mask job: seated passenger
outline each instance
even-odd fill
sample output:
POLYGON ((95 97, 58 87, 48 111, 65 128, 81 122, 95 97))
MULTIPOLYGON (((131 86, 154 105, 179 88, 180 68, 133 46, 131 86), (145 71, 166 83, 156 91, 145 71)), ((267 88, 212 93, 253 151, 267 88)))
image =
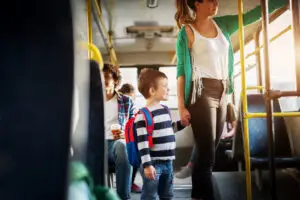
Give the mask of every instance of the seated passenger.
MULTIPOLYGON (((127 83, 125 84, 123 84, 119 90, 120 93, 131 97, 134 102, 135 98, 135 89, 131 84, 127 83)), ((137 193, 141 193, 142 190, 141 189, 138 185, 134 183, 135 179, 138 169, 139 168, 133 167, 132 177, 131 192, 137 193)))
MULTIPOLYGON (((223 132, 221 136, 221 139, 225 139, 233 137, 235 133, 236 127, 236 113, 234 105, 232 103, 228 103, 227 106, 226 122, 224 128, 223 132)), ((192 152, 190 159, 190 160, 186 166, 182 168, 182 170, 175 174, 176 178, 178 178, 182 179, 191 176, 193 167, 196 157, 196 149, 194 145, 192 152)))
POLYGON ((121 87, 120 86, 119 93, 120 93, 124 95, 130 96, 132 99, 133 100, 135 100, 135 90, 134 86, 128 83, 123 84, 121 87))
POLYGON ((143 69, 141 72, 138 82, 138 87, 139 91, 146 99, 146 108, 151 112, 154 124, 154 129, 152 135, 152 141, 148 141, 148 133, 146 127, 146 122, 143 114, 139 113, 136 117, 135 121, 136 125, 138 147, 140 154, 142 163, 141 170, 143 181, 141 200, 145 200, 156 199, 158 194, 160 199, 168 200, 173 198, 173 169, 172 162, 175 158, 175 137, 174 132, 178 131, 184 128, 179 121, 173 123, 168 108, 160 104, 160 102, 168 100, 168 92, 169 92, 167 75, 159 71, 151 69, 143 69), (149 142, 152 142, 153 147, 149 147, 149 142))
POLYGON ((105 81, 105 91, 106 95, 105 110, 105 130, 106 138, 108 142, 108 154, 109 162, 113 162, 115 164, 116 176, 116 186, 118 194, 122 200, 130 199, 130 191, 132 172, 132 168, 128 160, 127 152, 124 137, 124 128, 127 120, 133 116, 135 111, 135 107, 130 97, 120 94, 116 90, 116 86, 118 85, 121 78, 119 69, 110 64, 105 64, 103 70, 104 77, 105 81), (113 134, 111 128, 115 128, 120 129, 113 134))

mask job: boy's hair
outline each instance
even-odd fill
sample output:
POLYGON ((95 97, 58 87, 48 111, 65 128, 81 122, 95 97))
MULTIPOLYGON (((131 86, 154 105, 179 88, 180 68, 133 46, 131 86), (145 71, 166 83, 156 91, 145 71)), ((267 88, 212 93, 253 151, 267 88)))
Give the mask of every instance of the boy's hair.
POLYGON ((158 79, 162 78, 166 78, 167 80, 167 76, 164 73, 153 69, 147 68, 142 70, 141 70, 138 81, 138 89, 139 91, 146 99, 150 97, 150 95, 149 91, 151 87, 154 87, 154 89, 157 89, 157 83, 158 79))
POLYGON ((116 82, 118 83, 114 86, 118 86, 121 81, 121 74, 118 67, 114 66, 115 65, 105 63, 103 67, 103 71, 102 69, 103 72, 107 72, 111 74, 112 74, 112 76, 115 82, 116 82))
POLYGON ((134 86, 128 83, 124 83, 126 84, 123 84, 119 90, 120 93, 125 94, 129 94, 135 91, 134 87, 132 87, 134 86))

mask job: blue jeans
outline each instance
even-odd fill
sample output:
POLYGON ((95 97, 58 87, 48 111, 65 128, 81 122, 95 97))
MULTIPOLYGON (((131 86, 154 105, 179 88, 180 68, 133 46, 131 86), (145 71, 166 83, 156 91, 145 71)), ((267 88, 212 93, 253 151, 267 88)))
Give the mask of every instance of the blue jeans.
POLYGON ((109 162, 113 162, 115 164, 116 178, 116 183, 117 193, 122 200, 125 200, 130 199, 131 186, 132 168, 128 160, 127 152, 126 147, 125 140, 108 140, 108 156, 109 162))
POLYGON ((142 191, 141 200, 156 200, 158 194, 160 200, 171 200, 173 197, 173 170, 172 161, 153 161, 153 167, 154 167, 156 171, 156 175, 155 180, 151 180, 145 177, 143 167, 141 167, 141 173, 143 180, 143 184, 142 191))

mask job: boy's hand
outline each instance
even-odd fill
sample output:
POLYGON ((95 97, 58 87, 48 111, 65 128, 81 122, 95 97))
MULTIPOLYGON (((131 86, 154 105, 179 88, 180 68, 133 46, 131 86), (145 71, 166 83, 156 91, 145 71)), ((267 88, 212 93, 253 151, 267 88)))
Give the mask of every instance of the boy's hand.
POLYGON ((156 175, 156 171, 154 167, 151 165, 144 168, 144 174, 147 178, 151 180, 155 180, 156 175))

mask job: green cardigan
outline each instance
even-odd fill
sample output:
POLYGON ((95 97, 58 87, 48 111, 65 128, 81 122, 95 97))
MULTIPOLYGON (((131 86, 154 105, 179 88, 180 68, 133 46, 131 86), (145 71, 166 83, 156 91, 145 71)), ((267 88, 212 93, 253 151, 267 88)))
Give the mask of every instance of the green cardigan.
MULTIPOLYGON (((187 105, 191 90, 192 76, 192 68, 191 63, 190 52, 188 46, 188 41, 184 25, 179 32, 176 44, 177 66, 177 78, 181 76, 185 76, 185 80, 184 99, 185 105, 187 105)), ((234 54, 230 38, 231 35, 237 31, 239 27, 238 22, 238 15, 226 15, 228 16, 215 17, 214 19, 217 24, 222 31, 222 32, 229 43, 228 56, 228 63, 229 87, 228 94, 231 94, 233 91, 233 82, 234 54)), ((253 9, 243 14, 243 22, 244 26, 251 24, 259 20, 261 16, 261 8, 262 7, 258 6, 253 9)), ((269 13, 271 13, 275 10, 284 6, 288 4, 288 0, 269 0, 269 13)))

